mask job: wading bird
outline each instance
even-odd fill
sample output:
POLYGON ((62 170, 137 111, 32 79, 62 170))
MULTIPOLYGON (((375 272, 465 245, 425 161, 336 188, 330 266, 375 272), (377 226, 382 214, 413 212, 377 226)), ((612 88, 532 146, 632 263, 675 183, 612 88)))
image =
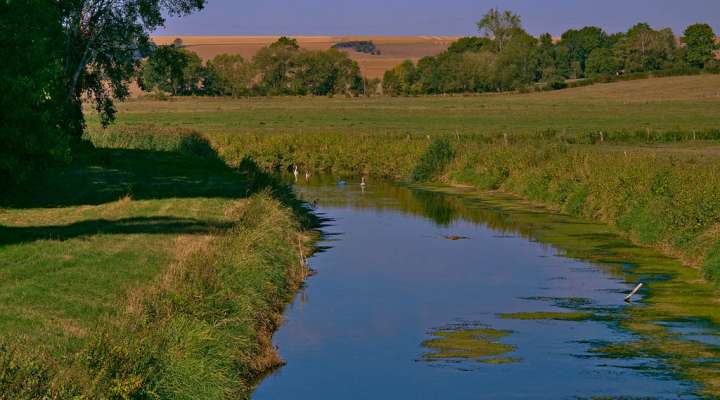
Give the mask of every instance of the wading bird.
POLYGON ((298 179, 298 177, 299 173, 297 165, 294 165, 294 169, 293 172, 295 180, 296 182, 298 179))

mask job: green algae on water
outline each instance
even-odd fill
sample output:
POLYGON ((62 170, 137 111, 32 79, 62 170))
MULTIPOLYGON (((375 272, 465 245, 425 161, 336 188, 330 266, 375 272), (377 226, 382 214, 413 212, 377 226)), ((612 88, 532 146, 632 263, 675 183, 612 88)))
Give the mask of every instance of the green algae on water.
POLYGON ((488 328, 460 328, 435 331, 431 333, 435 338, 424 341, 421 345, 433 351, 423 354, 423 360, 430 361, 460 359, 470 360, 490 364, 503 364, 517 362, 517 358, 501 357, 515 350, 514 346, 500 342, 500 340, 510 335, 513 331, 499 330, 488 328))

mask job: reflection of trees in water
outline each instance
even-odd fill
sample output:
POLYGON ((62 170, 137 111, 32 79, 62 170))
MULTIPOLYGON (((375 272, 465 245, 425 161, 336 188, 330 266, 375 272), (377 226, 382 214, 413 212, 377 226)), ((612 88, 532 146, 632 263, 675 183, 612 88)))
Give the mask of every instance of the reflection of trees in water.
POLYGON ((349 207, 380 211, 395 211, 411 215, 427 218, 442 227, 447 227, 457 220, 465 220, 485 226, 502 234, 520 235, 532 240, 538 224, 551 223, 551 215, 547 213, 522 210, 509 210, 504 208, 502 202, 483 199, 462 194, 449 193, 428 189, 378 182, 369 184, 368 189, 365 193, 361 193, 354 187, 354 183, 349 183, 347 188, 337 187, 333 179, 325 177, 317 177, 308 185, 301 187, 302 195, 307 202, 318 200, 321 205, 333 207, 349 207))
POLYGON ((446 195, 435 192, 420 190, 411 190, 413 199, 421 210, 422 215, 431 220, 438 225, 446 227, 456 220, 458 205, 454 204, 453 199, 446 195))

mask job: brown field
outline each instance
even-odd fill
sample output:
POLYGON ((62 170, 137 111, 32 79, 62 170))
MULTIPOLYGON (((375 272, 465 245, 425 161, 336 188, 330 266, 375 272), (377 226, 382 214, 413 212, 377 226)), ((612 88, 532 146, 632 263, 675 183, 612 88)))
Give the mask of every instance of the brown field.
MULTIPOLYGON (((373 41, 382 54, 372 55, 352 51, 348 51, 351 58, 357 61, 364 75, 370 78, 382 78, 383 73, 407 59, 416 61, 423 57, 435 55, 445 50, 454 41, 459 38, 454 36, 293 36, 299 43, 302 48, 313 50, 323 50, 331 48, 333 44, 344 41, 368 40, 373 41)), ((204 59, 210 59, 219 54, 224 53, 239 54, 248 59, 252 58, 259 49, 267 46, 277 40, 280 36, 179 36, 188 49, 197 53, 204 59)), ((153 40, 158 44, 171 44, 178 36, 154 36, 153 40)))

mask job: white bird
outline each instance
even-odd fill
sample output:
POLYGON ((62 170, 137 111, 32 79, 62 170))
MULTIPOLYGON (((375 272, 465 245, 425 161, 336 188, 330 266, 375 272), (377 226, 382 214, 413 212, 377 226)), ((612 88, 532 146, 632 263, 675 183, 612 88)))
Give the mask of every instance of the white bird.
POLYGON ((306 170, 305 175, 306 182, 307 180, 308 182, 311 175, 310 172, 306 170))
POLYGON ((294 167, 293 173, 295 178, 295 182, 296 180, 297 182, 298 178, 299 173, 298 168, 296 164, 294 167))
POLYGON ((364 188, 366 187, 365 177, 362 177, 361 181, 360 186, 364 188))

